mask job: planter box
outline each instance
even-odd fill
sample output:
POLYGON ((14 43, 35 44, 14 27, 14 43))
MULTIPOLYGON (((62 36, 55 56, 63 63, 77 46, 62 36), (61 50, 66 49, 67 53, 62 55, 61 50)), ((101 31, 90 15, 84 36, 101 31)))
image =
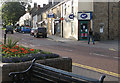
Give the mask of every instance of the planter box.
MULTIPOLYGON (((11 78, 7 75, 11 72, 21 71, 26 69, 30 66, 31 62, 32 61, 28 61, 28 62, 14 63, 2 63, 1 68, 2 66, 2 83, 7 83, 11 81, 11 78)), ((64 57, 62 58, 56 58, 50 59, 40 60, 36 60, 37 63, 39 63, 50 66, 56 68, 71 72, 72 70, 72 60, 73 59, 64 57)))

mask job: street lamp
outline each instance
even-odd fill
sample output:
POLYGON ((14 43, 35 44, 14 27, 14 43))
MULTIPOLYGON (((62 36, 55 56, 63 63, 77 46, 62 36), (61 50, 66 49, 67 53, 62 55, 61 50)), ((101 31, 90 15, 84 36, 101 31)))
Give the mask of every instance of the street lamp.
POLYGON ((109 38, 109 7, 110 3, 109 5, 109 0, 108 1, 108 40, 109 38))

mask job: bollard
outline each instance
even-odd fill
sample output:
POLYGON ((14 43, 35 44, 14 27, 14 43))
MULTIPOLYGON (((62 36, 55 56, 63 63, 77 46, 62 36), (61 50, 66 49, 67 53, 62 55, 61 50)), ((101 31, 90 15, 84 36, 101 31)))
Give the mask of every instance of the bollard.
POLYGON ((6 44, 6 32, 4 35, 4 44, 6 44))

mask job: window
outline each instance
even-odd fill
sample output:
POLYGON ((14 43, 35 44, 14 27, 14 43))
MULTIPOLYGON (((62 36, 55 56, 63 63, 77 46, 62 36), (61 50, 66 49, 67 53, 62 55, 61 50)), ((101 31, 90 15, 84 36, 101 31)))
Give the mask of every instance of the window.
POLYGON ((57 8, 57 17, 60 17, 59 12, 59 5, 57 8))
POLYGON ((65 16, 66 14, 66 3, 65 5, 65 16))
POLYGON ((72 13, 74 13, 74 7, 72 5, 72 13))
POLYGON ((73 0, 71 2, 71 8, 72 14, 74 12, 73 1, 73 0))

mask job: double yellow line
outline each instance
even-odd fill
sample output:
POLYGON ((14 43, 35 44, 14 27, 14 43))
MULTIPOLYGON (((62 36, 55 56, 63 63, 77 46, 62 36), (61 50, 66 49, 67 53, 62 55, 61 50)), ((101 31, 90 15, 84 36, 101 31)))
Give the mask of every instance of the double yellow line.
POLYGON ((102 73, 106 74, 117 77, 120 77, 120 74, 119 74, 112 72, 100 69, 88 66, 76 63, 72 63, 73 66, 77 66, 80 67, 91 70, 102 73))

